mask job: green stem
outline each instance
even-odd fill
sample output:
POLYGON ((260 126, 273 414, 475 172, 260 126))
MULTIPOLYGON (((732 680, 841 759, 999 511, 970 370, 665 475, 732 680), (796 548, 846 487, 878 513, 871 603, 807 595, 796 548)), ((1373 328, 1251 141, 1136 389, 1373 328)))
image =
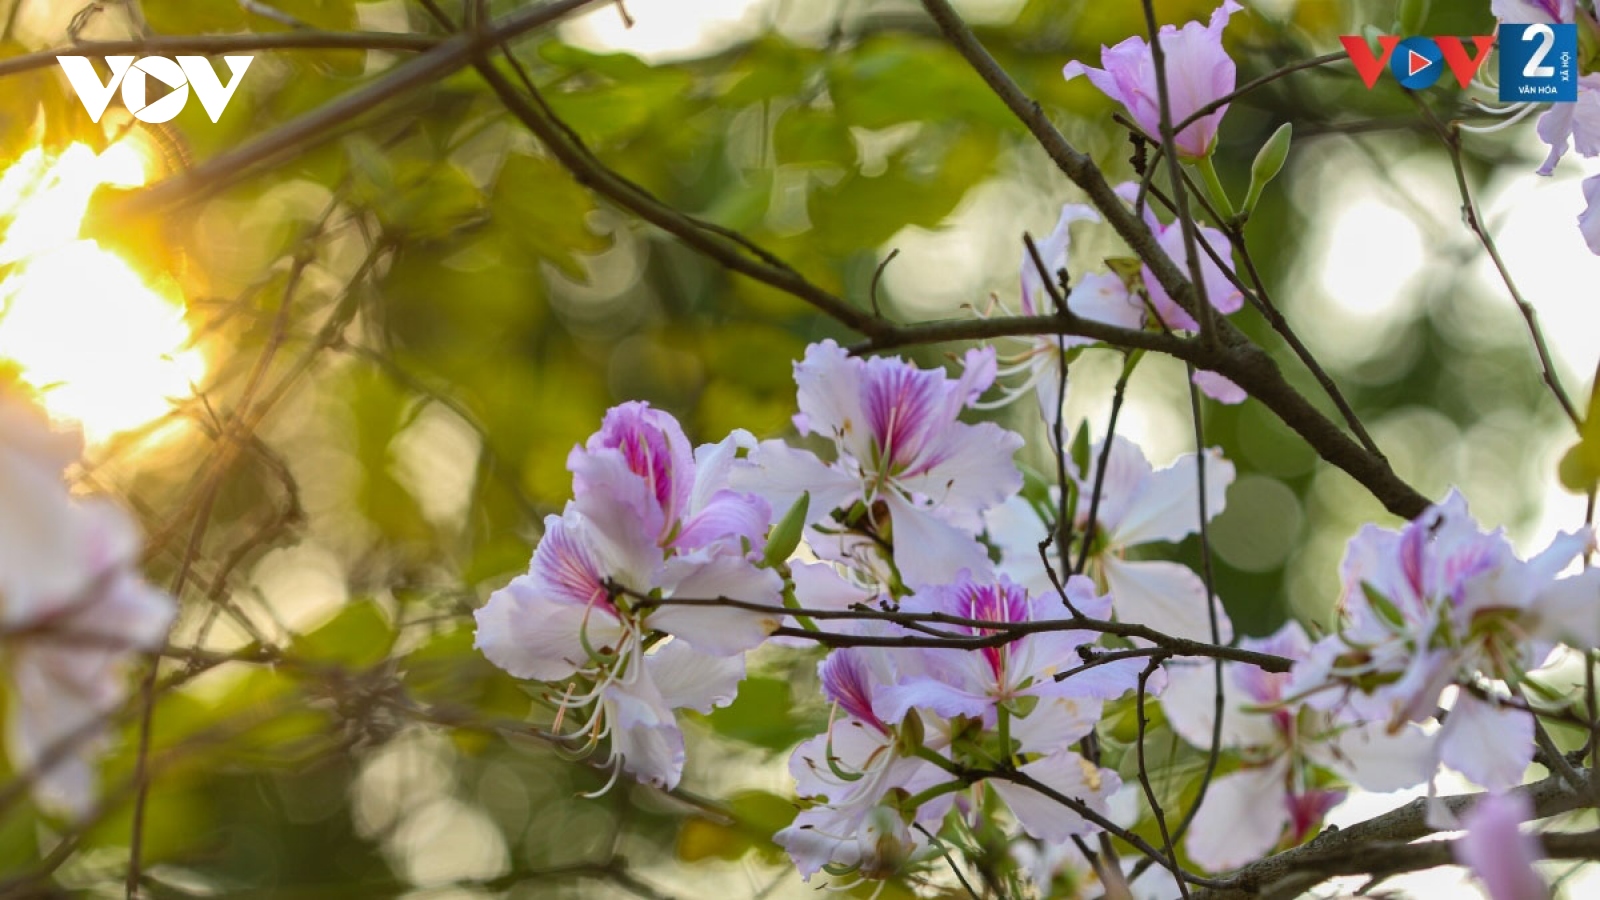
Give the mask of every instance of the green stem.
POLYGON ((966 787, 966 782, 958 779, 936 785, 914 795, 905 801, 904 808, 908 810, 916 810, 924 803, 939 796, 957 791, 966 787))
POLYGON ((1225 219, 1232 219, 1236 213, 1234 208, 1216 170, 1210 155, 1199 158, 1196 164, 1201 174, 1208 191, 1212 196, 1212 200, 1225 219))

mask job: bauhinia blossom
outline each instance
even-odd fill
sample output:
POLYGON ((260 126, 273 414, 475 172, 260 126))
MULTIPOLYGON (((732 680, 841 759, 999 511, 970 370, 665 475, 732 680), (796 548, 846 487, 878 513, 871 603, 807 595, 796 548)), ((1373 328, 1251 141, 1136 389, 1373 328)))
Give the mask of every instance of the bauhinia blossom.
POLYGON ((803 361, 795 365, 799 411, 794 422, 802 435, 815 434, 833 443, 837 455, 831 463, 776 439, 762 442, 733 474, 734 486, 766 496, 775 509, 787 509, 804 493, 809 493, 810 523, 814 526, 807 539, 819 553, 833 558, 849 555, 865 542, 860 533, 870 531, 873 545, 891 545, 893 564, 907 587, 949 581, 962 569, 976 570, 988 564, 987 553, 973 535, 983 511, 1004 501, 1021 487, 1022 477, 1012 458, 1022 444, 1021 437, 992 423, 965 424, 958 418, 995 379, 993 350, 970 350, 958 380, 893 358, 858 359, 830 340, 809 347, 803 361), (824 531, 854 535, 830 541, 824 531))
POLYGON ((104 501, 72 498, 62 477, 63 468, 77 457, 80 447, 76 433, 54 431, 42 415, 20 400, 0 394, 0 636, 0 664, 8 673, 13 687, 5 739, 16 770, 33 772, 35 795, 44 806, 79 818, 93 809, 96 783, 93 761, 107 719, 127 698, 127 674, 140 652, 159 648, 177 611, 173 599, 146 583, 136 570, 141 550, 137 526, 124 511, 104 501))
POLYGON ((1600 645, 1600 569, 1561 579, 1557 575, 1593 541, 1587 532, 1559 535, 1546 550, 1526 562, 1516 556, 1502 531, 1482 532, 1459 493, 1454 493, 1397 532, 1368 525, 1351 541, 1343 565, 1342 630, 1320 641, 1296 671, 1294 692, 1312 703, 1367 722, 1385 722, 1391 730, 1435 716, 1445 687, 1459 688, 1436 740, 1438 760, 1492 790, 1506 790, 1519 783, 1534 753, 1533 717, 1505 698, 1502 684, 1514 686, 1546 659, 1559 639, 1584 647, 1600 645))
MULTIPOLYGON (((1110 595, 1117 620, 1147 625, 1169 635, 1211 641, 1209 602, 1203 580, 1190 568, 1174 561, 1126 558, 1129 550, 1149 543, 1180 541, 1200 528, 1197 456, 1186 453, 1165 469, 1155 470, 1135 443, 1116 435, 1110 447, 1103 480, 1096 475, 1103 445, 1097 443, 1090 451, 1091 469, 1085 474, 1070 473, 1078 491, 1072 530, 1079 541, 1090 526, 1090 512, 1094 513, 1087 572, 1110 595)), ((1046 535, 1046 525, 1022 500, 1013 500, 988 517, 989 537, 1000 548, 1003 569, 1038 593, 1051 587, 1037 545, 1046 535)), ((1206 451, 1207 521, 1221 513, 1236 470, 1217 450, 1206 451)), ((1218 602, 1217 611, 1220 638, 1228 640, 1232 627, 1218 602)))
MULTIPOLYGON (((1197 862, 1214 872, 1233 868, 1265 855, 1278 846, 1299 844, 1316 831, 1325 813, 1346 795, 1328 773, 1372 791, 1392 791, 1422 783, 1432 774, 1431 740, 1418 726, 1408 725, 1390 735, 1381 723, 1351 726, 1320 710, 1289 701, 1289 673, 1269 673, 1247 663, 1224 664, 1221 746, 1239 753, 1242 767, 1213 781, 1185 839, 1185 850, 1197 862)), ((1160 699, 1170 726, 1192 746, 1210 748, 1215 722, 1214 672, 1212 664, 1200 662, 1170 666, 1170 685, 1160 699)), ((1271 637, 1242 639, 1241 648, 1297 660, 1304 659, 1312 646, 1300 625, 1291 621, 1271 637)))
MULTIPOLYGON (((905 649, 892 652, 898 678, 874 696, 874 713, 885 722, 898 723, 914 712, 925 720, 929 713, 955 723, 951 752, 959 758, 976 733, 994 732, 1000 738, 1000 755, 1022 761, 1017 770, 1059 794, 1078 799, 1103 816, 1120 781, 1114 773, 1099 768, 1070 749, 1093 730, 1101 712, 1101 702, 1125 694, 1136 684, 1141 661, 1125 661, 1072 672, 1084 659, 1075 650, 1096 640, 1093 632, 1067 629, 1031 633, 1009 642, 973 652, 946 648, 905 649)), ((964 575, 953 585, 929 588, 901 602, 901 609, 994 623, 996 627, 956 626, 954 630, 972 637, 992 636, 1006 625, 1047 622, 1067 618, 1059 596, 1030 597, 1027 590, 1003 577, 964 575)), ((1034 838, 1059 841, 1095 830, 1089 821, 1033 787, 1000 778, 986 782, 1008 807, 1024 831, 1034 838)), ((1102 617, 1109 612, 1109 598, 1096 596, 1087 578, 1072 578, 1065 589, 1085 616, 1102 617)))
MULTIPOLYGON (((1003 358, 1000 376, 1023 375, 1021 382, 1006 389, 1001 399, 983 405, 998 406, 1006 404, 1032 390, 1037 398, 1042 417, 1050 425, 1059 414, 1062 399, 1060 359, 1066 350, 1094 343, 1093 339, 1068 335, 1024 337, 1025 349, 1003 358)), ((1079 204, 1065 204, 1049 237, 1036 245, 1046 272, 1052 276, 1048 287, 1031 253, 1024 248, 1021 258, 1019 304, 1022 316, 1048 315, 1054 312, 1051 291, 1062 292, 1053 275, 1068 268, 1071 245, 1071 226, 1078 222, 1100 222, 1100 215, 1091 207, 1079 204)), ((1143 328, 1145 313, 1141 300, 1130 292, 1120 276, 1109 272, 1096 272, 1074 279, 1063 297, 1068 309, 1079 318, 1130 329, 1143 328)))
MULTIPOLYGON (((1176 126, 1204 107, 1234 91, 1236 80, 1236 65, 1223 47, 1223 32, 1231 16, 1244 8, 1233 0, 1225 0, 1213 13, 1208 23, 1190 21, 1180 28, 1170 25, 1161 27, 1157 38, 1165 55, 1165 68, 1172 125, 1176 126)), ((1085 74, 1102 93, 1121 104, 1145 133, 1152 136, 1161 135, 1161 115, 1156 70, 1151 47, 1144 37, 1133 36, 1112 47, 1102 47, 1101 70, 1073 60, 1063 68, 1068 81, 1085 74)), ((1210 155, 1220 123, 1228 108, 1226 103, 1177 132, 1175 142, 1180 156, 1196 160, 1210 155)))
MULTIPOLYGON (((1108 270, 1084 274, 1070 282, 1062 299, 1071 313, 1084 320, 1126 329, 1153 327, 1194 330, 1199 323, 1170 297, 1147 264, 1142 265, 1136 283, 1108 270)), ((1023 375, 1020 382, 1006 389, 1000 398, 980 405, 995 407, 1007 404, 1030 390, 1034 391, 1045 423, 1054 424, 1062 401, 1061 367, 1066 351, 1096 343, 1091 337, 1042 335, 1024 339, 1026 347, 1001 359, 1000 376, 1023 375)), ((1040 261, 1051 275, 1067 267, 1071 245, 1070 227, 1077 222, 1101 222, 1098 212, 1085 204, 1065 204, 1052 233, 1037 246, 1039 261, 1025 248, 1022 254, 1020 277, 1020 310, 1026 316, 1053 314, 1052 298, 1038 267, 1040 261)), ((1231 246, 1222 231, 1201 225, 1196 230, 1206 300, 1225 316, 1242 308, 1243 294, 1231 280, 1231 246)), ((1146 205, 1142 215, 1161 248, 1182 271, 1188 271, 1188 253, 1181 226, 1161 222, 1146 205)), ((1197 371, 1193 381, 1205 394, 1222 403, 1237 404, 1248 396, 1238 385, 1216 372, 1197 371)), ((1137 205, 1139 185, 1127 182, 1114 190, 1131 205, 1137 205)))
POLYGON ((1479 800, 1464 818, 1466 834, 1455 842, 1453 849, 1458 862, 1468 867, 1484 886, 1490 900, 1550 900, 1553 893, 1533 866, 1544 857, 1538 839, 1520 829, 1521 823, 1534 817, 1533 807, 1526 795, 1519 793, 1491 793, 1479 800))
POLYGON ((492 662, 519 678, 569 683, 557 702, 563 712, 585 710, 575 731, 591 745, 609 736, 613 763, 639 778, 669 787, 676 784, 683 767, 683 742, 672 712, 683 707, 703 711, 730 701, 743 674, 742 652, 757 645, 779 624, 779 615, 680 602, 725 598, 773 607, 781 605, 782 578, 756 564, 770 512, 764 500, 723 487, 738 436, 691 455, 678 424, 666 415, 633 403, 612 411, 600 433, 569 457, 577 495, 560 516, 549 516, 527 573, 495 593, 477 615, 477 645, 492 662))
MULTIPOLYGON (((1066 707, 1062 719, 1097 721, 1101 702, 1121 696, 1133 688, 1146 661, 1134 659, 1099 666, 1059 679, 1084 662, 1076 648, 1093 646, 1099 635, 1080 629, 1032 631, 1002 645, 974 650, 955 648, 929 648, 907 651, 921 656, 920 670, 881 692, 875 710, 888 721, 899 721, 911 709, 930 710, 944 717, 964 716, 993 724, 1003 706, 1006 715, 1022 718, 1023 709, 1046 720, 1061 713, 1056 706, 1066 707)), ((901 602, 903 611, 942 614, 963 619, 995 623, 996 627, 952 626, 951 632, 976 637, 994 636, 1008 626, 1068 619, 1067 609, 1056 593, 1030 595, 1028 589, 1003 576, 973 578, 970 574, 954 583, 925 589, 901 602)), ((1089 579, 1075 575, 1064 587, 1076 610, 1092 619, 1109 617, 1111 597, 1096 595, 1089 579)), ((1049 750, 1063 748, 1082 735, 1073 735, 1049 750)))
POLYGON ((1593 253, 1600 254, 1600 174, 1584 180, 1582 187, 1586 205, 1579 218, 1580 229, 1587 245, 1593 253))
MULTIPOLYGON (((865 648, 845 648, 831 653, 818 667, 823 693, 835 708, 827 731, 800 744, 788 763, 798 794, 814 803, 799 813, 792 824, 775 834, 775 840, 786 848, 804 879, 827 867, 860 871, 863 877, 883 877, 884 841, 896 832, 885 828, 885 809, 893 809, 902 824, 908 821, 935 832, 951 805, 949 791, 913 805, 908 801, 952 780, 950 774, 918 754, 919 747, 936 753, 946 741, 934 722, 919 716, 914 724, 890 725, 873 712, 879 693, 897 676, 885 654, 865 648)), ((906 833, 915 843, 921 832, 906 833)), ((915 847, 905 847, 907 857, 915 847)))

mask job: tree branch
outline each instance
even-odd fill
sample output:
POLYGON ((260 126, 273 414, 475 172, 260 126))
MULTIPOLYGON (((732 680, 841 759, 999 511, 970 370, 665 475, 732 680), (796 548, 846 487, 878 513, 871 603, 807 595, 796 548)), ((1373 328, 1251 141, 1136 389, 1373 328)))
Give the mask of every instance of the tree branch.
POLYGON ((60 55, 104 56, 121 55, 147 55, 168 56, 183 54, 213 56, 234 53, 279 50, 428 51, 442 43, 437 36, 406 32, 344 32, 295 30, 286 32, 157 36, 147 38, 111 41, 85 41, 8 58, 0 59, 0 77, 54 65, 60 55))
MULTIPOLYGON (((1313 873, 1317 882, 1352 865, 1360 865, 1363 872, 1372 871, 1372 862, 1365 854, 1374 847, 1408 846, 1410 842, 1436 832, 1426 821, 1427 799, 1420 798, 1397 809, 1345 829, 1327 831, 1306 844, 1247 865, 1223 881, 1223 886, 1195 894, 1194 900, 1249 900, 1291 880, 1303 888, 1305 873, 1313 873)), ((1532 800, 1536 820, 1587 806, 1588 796, 1566 784, 1560 776, 1553 776, 1518 789, 1532 800)), ((1483 794, 1449 796, 1437 800, 1458 817, 1470 809, 1483 794)), ((1592 772, 1582 770, 1587 783, 1593 781, 1592 772)))
MULTIPOLYGON (((1396 475, 1386 461, 1355 442, 1287 383, 1271 358, 1223 318, 1213 323, 1217 341, 1188 360, 1201 368, 1211 369, 1238 383, 1269 408, 1313 446, 1324 459, 1349 473, 1396 515, 1412 519, 1429 506, 1429 500, 1396 475)), ((987 52, 946 0, 921 0, 924 7, 957 50, 1026 127, 1067 178, 1087 193, 1089 200, 1148 267, 1171 297, 1192 313, 1198 309, 1195 288, 1159 245, 1148 227, 1117 196, 1090 157, 1074 148, 1052 125, 1037 102, 1029 99, 987 52)), ((894 330, 900 344, 925 342, 906 337, 919 326, 894 330)))
POLYGON ((435 81, 470 64, 479 54, 503 41, 550 24, 575 11, 599 0, 553 0, 547 3, 517 9, 482 30, 454 35, 365 85, 277 127, 258 138, 220 154, 185 172, 119 198, 106 212, 112 218, 153 213, 203 197, 240 174, 292 150, 314 146, 334 137, 339 125, 413 89, 435 81))

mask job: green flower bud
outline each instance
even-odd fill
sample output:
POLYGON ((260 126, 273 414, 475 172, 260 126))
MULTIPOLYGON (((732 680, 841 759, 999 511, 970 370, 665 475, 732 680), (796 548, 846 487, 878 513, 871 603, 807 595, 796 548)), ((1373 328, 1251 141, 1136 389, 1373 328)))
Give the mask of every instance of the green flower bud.
POLYGON ((1286 123, 1279 127, 1257 153, 1251 168, 1251 181, 1244 205, 1246 215, 1253 211, 1263 190, 1281 171, 1285 165, 1292 141, 1292 124, 1286 123))

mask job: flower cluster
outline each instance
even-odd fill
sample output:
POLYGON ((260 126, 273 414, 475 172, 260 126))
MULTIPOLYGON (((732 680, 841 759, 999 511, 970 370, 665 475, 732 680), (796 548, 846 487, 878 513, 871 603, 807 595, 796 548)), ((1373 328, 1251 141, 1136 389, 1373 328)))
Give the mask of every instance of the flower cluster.
POLYGON ((1434 759, 1486 787, 1502 791, 1519 784, 1533 756, 1535 724, 1520 687, 1529 672, 1545 663, 1560 640, 1585 648, 1600 645, 1600 569, 1564 578, 1558 575, 1594 542, 1589 532, 1559 535, 1547 549, 1528 561, 1518 557, 1502 532, 1483 532, 1456 492, 1397 532, 1368 525, 1351 541, 1342 568, 1342 630, 1318 642, 1296 670, 1292 693, 1311 705, 1360 722, 1383 724, 1390 732, 1437 717, 1447 687, 1455 697, 1433 744, 1434 759))
MULTIPOLYGON (((1186 860, 1216 872, 1308 839, 1352 787, 1385 792, 1430 783, 1444 765, 1493 790, 1462 850, 1488 882, 1530 885, 1525 868, 1483 866, 1483 834, 1506 834, 1508 796, 1534 759, 1536 716, 1522 688, 1559 647, 1600 645, 1600 570, 1562 574, 1595 541, 1588 531, 1562 535, 1533 559, 1519 558, 1501 532, 1484 532, 1455 493, 1397 531, 1368 526, 1348 544, 1338 627, 1315 640, 1295 621, 1266 637, 1240 637, 1202 575, 1150 547, 1182 542, 1224 510, 1235 467, 1212 448, 1158 468, 1124 436, 1052 446, 1054 471, 1028 490, 1016 457, 1024 438, 992 422, 962 420, 969 410, 999 407, 1035 391, 1044 420, 1060 427, 1065 367, 1092 338, 1044 334, 1007 357, 987 346, 967 351, 953 374, 888 357, 862 358, 827 340, 810 346, 795 367, 798 443, 739 432, 695 450, 673 416, 638 402, 612 408, 596 434, 568 457, 574 495, 561 515, 548 517, 528 572, 493 594, 478 615, 477 647, 514 677, 551 683, 556 732, 591 748, 605 743, 615 770, 670 789, 681 780, 686 751, 677 711, 706 711, 735 699, 748 652, 815 652, 819 688, 831 711, 826 728, 798 745, 789 760, 800 811, 776 836, 805 878, 886 879, 911 872, 958 846, 1002 847, 1042 896, 1084 877, 1115 879, 1118 870, 1085 856, 1084 836, 1137 824, 1150 784, 1122 790, 1130 749, 1100 728, 1133 710, 1142 736, 1147 699, 1184 743, 1224 754, 1181 838, 1186 860)), ((1101 219, 1092 208, 1067 204, 1050 236, 1023 255, 1018 300, 1023 315, 1047 315, 1058 302, 1079 320, 1122 329, 1199 330, 1198 310, 1176 303, 1146 264, 1129 259, 1068 280, 1073 224, 1101 219)), ((1227 0, 1207 22, 1160 30, 1171 83, 1179 156, 1205 170, 1236 74, 1221 35, 1238 4, 1227 0)), ((1102 52, 1102 69, 1068 65, 1125 107, 1147 134, 1160 132, 1151 45, 1133 37, 1102 52)), ((1242 308, 1227 234, 1197 225, 1203 294, 1219 316, 1242 308)), ((1156 217, 1136 183, 1115 190, 1174 264, 1190 268, 1184 228, 1156 217)), ((1569 141, 1591 156, 1587 105, 1600 95, 1586 82, 1584 101, 1541 122, 1555 164, 1569 141)), ((1496 1, 1497 16, 1570 22, 1572 3, 1496 1)), ((1196 372, 1195 386, 1222 402, 1242 402, 1245 392, 1215 372, 1196 372)))
POLYGON ((0 389, 0 664, 12 688, 6 724, 6 742, 13 765, 34 775, 34 793, 43 806, 77 818, 89 815, 95 800, 94 756, 109 717, 127 697, 126 671, 141 651, 159 649, 176 612, 172 598, 147 584, 136 571, 141 546, 137 526, 123 510, 105 501, 74 498, 63 474, 79 457, 82 442, 75 432, 56 430, 34 405, 0 389))
POLYGON ((518 678, 567 683, 557 700, 561 727, 569 713, 579 720, 571 730, 591 746, 608 737, 615 769, 666 787, 676 786, 684 764, 684 743, 673 711, 686 708, 707 712, 732 700, 744 673, 743 652, 761 643, 779 622, 773 614, 671 602, 677 598, 734 600, 775 608, 781 603, 782 579, 761 561, 772 513, 763 499, 727 487, 739 450, 753 440, 739 432, 718 444, 692 448, 675 418, 640 402, 611 409, 598 433, 568 456, 575 496, 560 516, 549 516, 528 572, 494 594, 477 615, 477 646, 494 663, 518 678))
MULTIPOLYGON (((960 421, 994 382, 994 354, 986 349, 969 352, 957 378, 892 358, 861 359, 826 340, 810 347, 795 368, 799 411, 795 430, 833 445, 826 458, 779 440, 756 441, 743 431, 694 451, 671 415, 636 402, 611 409, 597 434, 568 457, 575 495, 561 515, 548 518, 528 572, 494 594, 478 615, 478 645, 490 660, 520 678, 554 683, 558 731, 593 746, 606 739, 614 766, 641 779, 671 788, 683 770, 684 745, 675 710, 708 710, 733 698, 744 670, 742 655, 784 627, 773 643, 801 647, 816 614, 840 645, 817 666, 823 693, 834 709, 828 729, 797 748, 790 767, 806 807, 778 837, 807 877, 821 870, 885 878, 924 857, 945 821, 1001 807, 1020 835, 1053 846, 1103 825, 1121 778, 1077 747, 1096 730, 1104 705, 1134 691, 1149 660, 1138 656, 1087 663, 1104 646, 1095 625, 1117 618, 1169 629, 1180 619, 1197 638, 1208 638, 1208 597, 1197 575, 1175 562, 1123 559, 1129 546, 1180 539, 1196 528, 1194 456, 1156 472, 1135 445, 1117 438, 1104 453, 1106 472, 1090 467, 1075 480, 1074 528, 1086 536, 1085 574, 1045 573, 1037 542, 1054 526, 1021 504, 1022 473, 1013 460, 1023 438, 992 423, 960 421)), ((1220 512, 1232 468, 1214 453, 1209 515, 1220 512)), ((1152 669, 1146 687, 1157 691, 1165 678, 1152 669)))

